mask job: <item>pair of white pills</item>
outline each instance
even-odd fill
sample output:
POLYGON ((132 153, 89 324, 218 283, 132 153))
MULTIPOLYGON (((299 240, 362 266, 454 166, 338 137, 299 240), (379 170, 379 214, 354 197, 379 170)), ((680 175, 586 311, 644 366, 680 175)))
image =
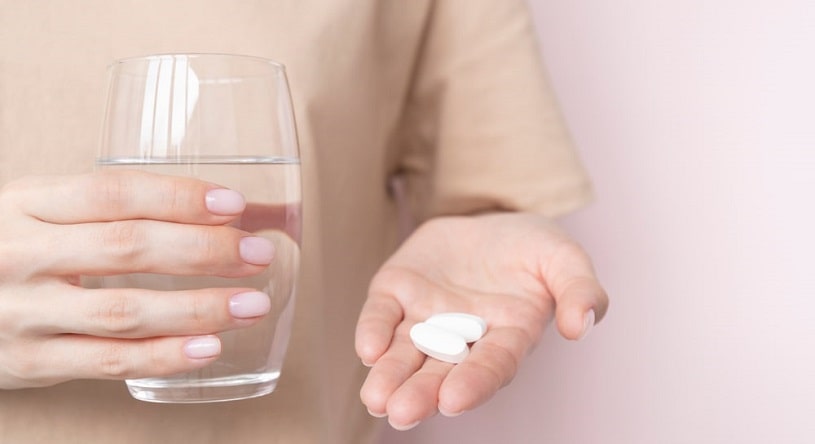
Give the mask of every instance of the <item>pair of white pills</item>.
POLYGON ((462 362, 469 353, 468 343, 477 341, 485 334, 487 327, 486 322, 481 318, 472 314, 451 312, 436 314, 424 321, 416 324, 412 327, 409 334, 412 341, 418 350, 429 356, 442 361, 456 364, 462 362))

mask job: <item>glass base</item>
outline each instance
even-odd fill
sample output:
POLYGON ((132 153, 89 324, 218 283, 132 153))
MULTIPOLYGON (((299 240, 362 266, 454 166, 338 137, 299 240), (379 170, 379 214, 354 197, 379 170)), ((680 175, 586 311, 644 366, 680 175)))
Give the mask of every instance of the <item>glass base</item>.
POLYGON ((138 400, 159 403, 203 403, 231 401, 258 397, 274 392, 280 373, 279 372, 236 375, 221 378, 195 379, 151 378, 130 380, 126 381, 128 389, 133 397, 138 400))

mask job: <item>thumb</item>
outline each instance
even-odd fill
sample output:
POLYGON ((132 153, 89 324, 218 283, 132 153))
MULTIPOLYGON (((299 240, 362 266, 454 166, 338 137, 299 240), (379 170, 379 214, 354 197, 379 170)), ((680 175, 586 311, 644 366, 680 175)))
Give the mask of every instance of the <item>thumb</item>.
POLYGON ((557 298, 556 317, 557 327, 562 336, 568 339, 579 340, 587 336, 595 324, 603 318, 608 308, 608 299, 605 292, 595 278, 580 278, 575 280, 563 290, 557 298))
POLYGON ((567 339, 578 340, 584 338, 591 330, 594 324, 600 321, 606 314, 609 303, 607 294, 596 278, 590 259, 583 249, 575 244, 569 244, 567 248, 560 248, 557 255, 552 257, 542 273, 546 285, 556 302, 556 324, 561 335, 567 339))

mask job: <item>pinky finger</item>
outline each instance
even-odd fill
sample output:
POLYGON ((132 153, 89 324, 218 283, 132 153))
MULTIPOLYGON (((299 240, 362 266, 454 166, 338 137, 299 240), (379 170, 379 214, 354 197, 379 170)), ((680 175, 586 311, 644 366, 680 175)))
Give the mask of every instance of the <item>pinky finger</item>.
POLYGON ((16 373, 20 379, 26 379, 30 382, 38 381, 42 385, 49 385, 74 379, 126 379, 163 376, 190 371, 208 365, 217 359, 221 351, 221 344, 219 338, 213 335, 192 337, 168 337, 137 339, 115 339, 76 335, 60 335, 44 341, 29 358, 20 361, 16 373))

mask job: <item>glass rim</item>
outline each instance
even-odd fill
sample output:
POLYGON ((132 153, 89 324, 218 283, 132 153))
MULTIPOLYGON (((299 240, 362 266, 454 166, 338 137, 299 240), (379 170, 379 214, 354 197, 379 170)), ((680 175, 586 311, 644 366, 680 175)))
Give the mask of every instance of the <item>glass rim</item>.
POLYGON ((113 69, 114 67, 128 63, 149 61, 167 57, 179 57, 196 58, 211 57, 232 58, 246 60, 251 60, 267 64, 285 72, 286 68, 285 64, 276 60, 264 57, 244 54, 219 52, 167 52, 165 53, 157 53, 120 58, 113 61, 107 66, 108 70, 113 69))

